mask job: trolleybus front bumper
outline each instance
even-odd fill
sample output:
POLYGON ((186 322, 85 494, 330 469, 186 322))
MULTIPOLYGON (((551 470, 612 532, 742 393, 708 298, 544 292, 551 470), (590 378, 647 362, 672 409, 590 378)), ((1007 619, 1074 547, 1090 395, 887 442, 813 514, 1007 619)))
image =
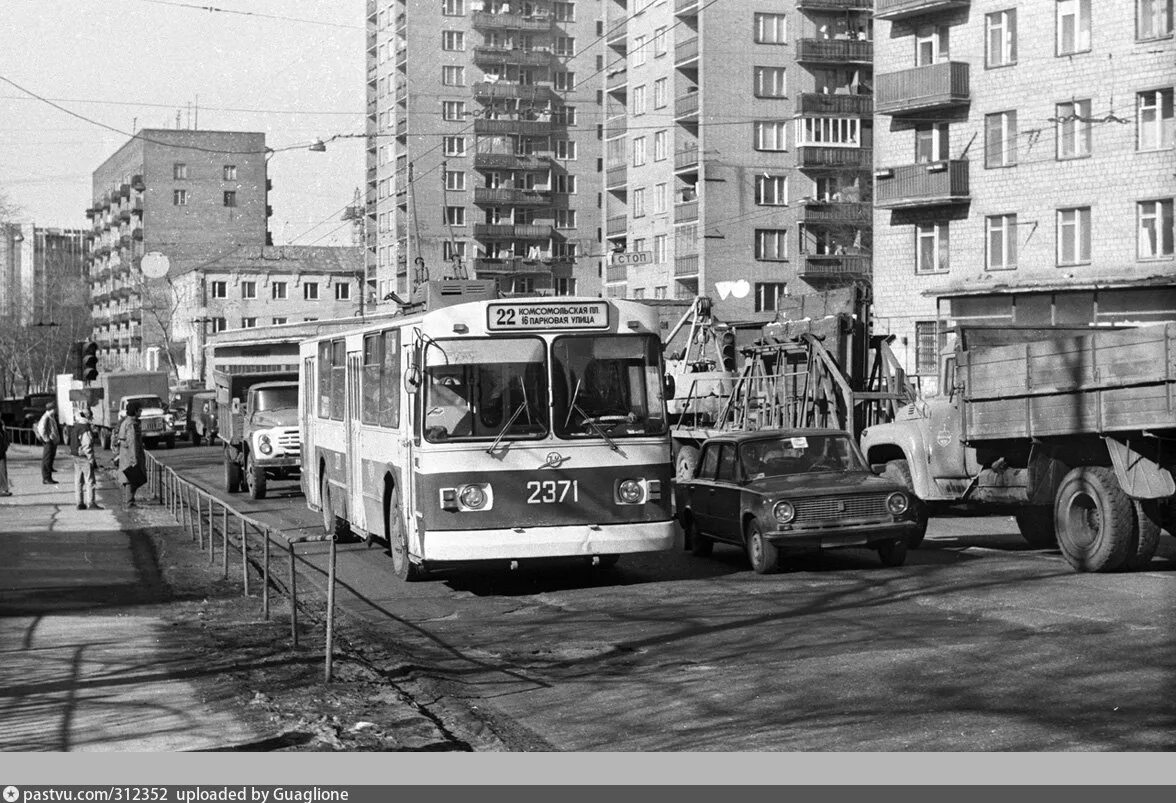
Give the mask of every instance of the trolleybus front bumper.
POLYGON ((590 525, 449 531, 428 531, 423 537, 423 559, 426 563, 561 557, 589 557, 596 555, 663 551, 682 547, 680 530, 675 520, 605 525, 590 525))

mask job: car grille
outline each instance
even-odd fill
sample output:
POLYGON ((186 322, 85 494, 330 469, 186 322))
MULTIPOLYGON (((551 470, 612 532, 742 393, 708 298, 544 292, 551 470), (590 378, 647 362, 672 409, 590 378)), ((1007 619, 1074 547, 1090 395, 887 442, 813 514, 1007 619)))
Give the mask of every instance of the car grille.
POLYGON ((827 497, 797 501, 793 502, 796 513, 794 524, 818 524, 835 521, 865 518, 879 518, 887 515, 886 501, 887 495, 864 495, 827 497))

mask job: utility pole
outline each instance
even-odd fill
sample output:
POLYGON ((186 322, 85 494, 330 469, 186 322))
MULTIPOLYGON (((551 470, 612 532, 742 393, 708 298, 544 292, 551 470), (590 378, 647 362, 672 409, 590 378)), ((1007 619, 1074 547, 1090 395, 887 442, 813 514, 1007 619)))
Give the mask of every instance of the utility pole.
POLYGON ((352 205, 347 206, 340 220, 352 222, 352 240, 353 246, 359 246, 362 250, 362 272, 359 290, 359 317, 365 317, 366 298, 368 285, 368 251, 366 239, 366 216, 364 204, 358 186, 354 192, 352 205))

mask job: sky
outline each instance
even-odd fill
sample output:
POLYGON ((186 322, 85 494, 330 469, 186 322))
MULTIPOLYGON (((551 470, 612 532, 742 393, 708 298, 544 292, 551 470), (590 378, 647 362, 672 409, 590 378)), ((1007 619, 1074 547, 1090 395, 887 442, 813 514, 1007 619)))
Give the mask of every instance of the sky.
POLYGON ((135 128, 167 128, 190 128, 190 107, 198 106, 198 128, 264 132, 268 148, 283 149, 270 159, 272 230, 275 245, 351 245, 351 227, 339 218, 366 176, 362 138, 331 141, 325 154, 298 147, 339 134, 358 134, 364 131, 364 0, 0 0, 0 174, 0 190, 19 211, 16 219, 48 227, 89 227, 83 211, 91 204, 91 173, 129 139, 135 128), (80 119, 18 89, 13 83, 91 121, 80 119))

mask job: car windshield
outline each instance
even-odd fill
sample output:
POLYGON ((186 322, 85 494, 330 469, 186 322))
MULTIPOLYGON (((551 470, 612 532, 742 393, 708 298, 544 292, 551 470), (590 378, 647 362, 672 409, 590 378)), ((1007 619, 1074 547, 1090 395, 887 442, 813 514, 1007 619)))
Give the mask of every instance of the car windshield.
POLYGON ((615 438, 663 434, 666 429, 665 403, 663 393, 663 374, 660 362, 660 343, 655 337, 646 335, 594 335, 557 337, 552 346, 555 431, 560 438, 615 438))
POLYGON ((424 408, 424 437, 431 442, 488 439, 532 439, 545 437, 549 430, 547 368, 544 344, 540 338, 494 338, 432 341, 426 368, 424 408))
POLYGON ((807 435, 748 441, 741 446, 740 457, 744 477, 751 480, 767 477, 796 475, 817 472, 856 472, 868 470, 857 450, 846 435, 835 434, 807 435))
POLYGON ((296 409, 298 405, 298 390, 297 386, 276 388, 264 388, 257 391, 255 401, 255 411, 260 412, 287 409, 296 409))

